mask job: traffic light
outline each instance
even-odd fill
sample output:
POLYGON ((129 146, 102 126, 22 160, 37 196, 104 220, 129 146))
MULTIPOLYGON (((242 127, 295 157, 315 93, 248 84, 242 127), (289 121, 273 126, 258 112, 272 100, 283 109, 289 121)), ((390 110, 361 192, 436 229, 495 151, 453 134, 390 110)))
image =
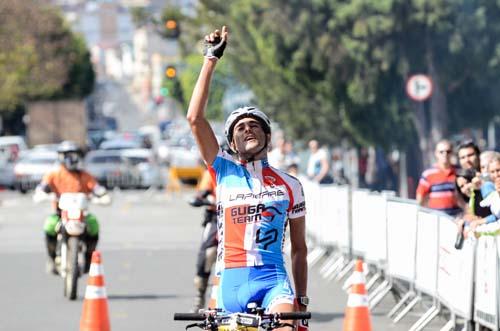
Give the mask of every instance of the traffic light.
POLYGON ((165 75, 167 78, 172 79, 176 78, 177 72, 175 67, 173 66, 168 66, 165 70, 165 75))
POLYGON ((169 92, 169 89, 166 87, 164 86, 160 88, 160 95, 164 97, 168 96, 169 92))
POLYGON ((170 38, 174 39, 178 38, 180 34, 180 30, 179 23, 176 19, 170 18, 164 21, 165 32, 164 34, 166 38, 170 38))

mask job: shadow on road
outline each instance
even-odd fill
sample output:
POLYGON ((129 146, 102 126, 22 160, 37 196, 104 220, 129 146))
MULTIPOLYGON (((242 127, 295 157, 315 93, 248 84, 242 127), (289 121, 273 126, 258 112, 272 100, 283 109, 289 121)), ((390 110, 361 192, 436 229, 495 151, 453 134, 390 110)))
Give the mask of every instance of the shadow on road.
POLYGON ((129 294, 127 295, 108 295, 108 300, 149 300, 170 299, 174 299, 178 297, 175 295, 162 295, 140 294, 132 295, 134 294, 129 294))

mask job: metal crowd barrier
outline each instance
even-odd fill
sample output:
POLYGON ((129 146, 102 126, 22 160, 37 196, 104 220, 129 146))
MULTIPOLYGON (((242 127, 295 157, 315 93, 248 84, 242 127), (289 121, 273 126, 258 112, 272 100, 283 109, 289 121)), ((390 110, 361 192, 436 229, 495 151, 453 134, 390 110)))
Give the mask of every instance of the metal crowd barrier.
POLYGON ((356 258, 363 258, 368 268, 367 288, 369 304, 372 309, 392 290, 403 290, 400 299, 388 315, 396 324, 424 298, 430 298, 432 302, 408 330, 418 331, 423 329, 446 307, 451 314, 450 320, 442 327, 442 331, 456 329, 458 317, 463 321, 463 330, 469 330, 474 323, 478 331, 480 325, 495 330, 500 330, 500 261, 500 238, 497 224, 490 225, 491 229, 480 230, 486 226, 478 227, 478 232, 486 232, 477 239, 468 239, 460 250, 454 249, 457 228, 452 218, 442 213, 418 206, 415 200, 401 199, 388 192, 377 193, 366 190, 351 190, 348 186, 321 185, 302 179, 308 212, 307 219, 307 231, 310 248, 308 259, 310 267, 318 265, 320 274, 326 279, 340 281, 351 272, 356 258))

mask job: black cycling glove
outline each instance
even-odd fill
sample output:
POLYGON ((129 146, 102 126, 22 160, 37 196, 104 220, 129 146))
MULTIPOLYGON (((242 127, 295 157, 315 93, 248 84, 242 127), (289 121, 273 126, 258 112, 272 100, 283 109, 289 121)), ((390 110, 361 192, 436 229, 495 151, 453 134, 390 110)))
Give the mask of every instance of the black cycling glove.
POLYGON ((220 36, 215 38, 213 42, 211 42, 205 41, 204 45, 203 54, 205 57, 210 58, 215 58, 219 59, 222 57, 224 50, 226 46, 226 41, 222 38, 220 36))

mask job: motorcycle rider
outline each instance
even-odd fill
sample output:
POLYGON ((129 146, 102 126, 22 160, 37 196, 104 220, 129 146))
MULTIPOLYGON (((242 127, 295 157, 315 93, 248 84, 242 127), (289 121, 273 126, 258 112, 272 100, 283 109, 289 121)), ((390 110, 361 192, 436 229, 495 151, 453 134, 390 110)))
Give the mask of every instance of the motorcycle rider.
MULTIPOLYGON (((110 198, 105 188, 99 185, 94 177, 90 174, 82 169, 83 150, 74 141, 64 141, 57 147, 58 159, 60 163, 59 168, 46 174, 36 189, 33 199, 36 201, 44 200, 49 193, 53 192, 56 196, 56 200, 54 204, 54 214, 50 215, 45 221, 44 226, 45 237, 48 256, 47 267, 47 271, 57 274, 55 260, 56 256, 57 234, 57 227, 60 220, 60 210, 57 204, 59 197, 64 193, 79 193, 92 194, 102 199, 103 203, 110 203, 110 198)), ((88 213, 85 218, 86 226, 86 232, 83 238, 87 248, 85 259, 85 273, 89 270, 92 252, 96 249, 99 236, 99 224, 95 215, 88 213)))
POLYGON ((211 172, 207 169, 204 173, 197 188, 197 195, 189 202, 191 206, 196 207, 206 206, 202 223, 203 231, 201 243, 198 253, 196 265, 196 274, 194 278, 194 282, 196 293, 193 308, 193 312, 198 312, 198 310, 205 307, 205 296, 212 267, 216 260, 217 248, 217 214, 215 202, 215 185, 211 172))

